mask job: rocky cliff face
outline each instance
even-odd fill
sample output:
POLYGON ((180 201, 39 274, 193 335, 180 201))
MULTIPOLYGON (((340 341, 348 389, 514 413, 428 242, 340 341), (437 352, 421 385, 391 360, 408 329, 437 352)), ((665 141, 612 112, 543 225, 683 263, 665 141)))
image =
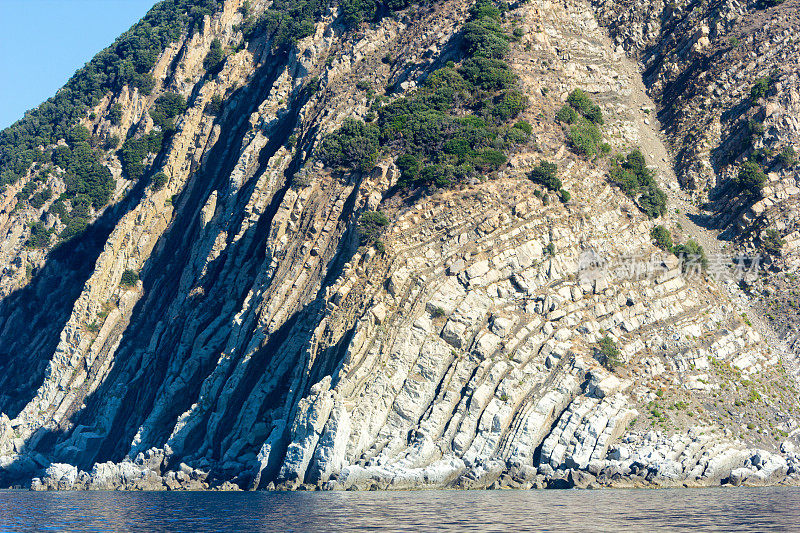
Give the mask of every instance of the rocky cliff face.
POLYGON ((643 78, 649 93, 661 107, 659 117, 676 156, 676 169, 680 183, 692 194, 694 206, 686 206, 703 227, 722 233, 723 240, 751 255, 761 254, 773 274, 753 283, 751 299, 794 352, 798 351, 797 302, 791 292, 791 275, 798 267, 798 173, 797 152, 800 145, 800 79, 798 75, 798 28, 800 5, 796 2, 619 2, 611 0, 593 2, 600 20, 611 32, 616 44, 642 62, 643 78), (766 182, 758 194, 742 194, 735 180, 746 161, 754 162, 764 171, 766 182))
MULTIPOLYGON (((55 248, 28 248, 28 222, 43 217, 49 206, 13 208, 31 175, 2 192, 0 341, 0 467, 5 485, 33 481, 33 488, 372 488, 714 484, 795 482, 798 393, 789 357, 768 340, 771 332, 736 291, 700 272, 694 274, 650 242, 653 225, 666 224, 678 235, 695 236, 671 214, 652 222, 607 178, 608 162, 572 154, 554 116, 575 87, 590 92, 607 117, 602 131, 613 153, 641 145, 673 203, 683 200, 646 91, 657 98, 666 134, 673 140, 696 108, 671 94, 665 73, 701 67, 684 62, 652 16, 661 9, 540 0, 512 5, 501 21, 516 36, 508 60, 530 105, 520 116, 533 126, 533 139, 515 150, 504 168, 489 178, 449 189, 397 187, 401 174, 389 152, 367 173, 328 169, 314 156, 321 139, 349 117, 366 117, 371 103, 363 84, 394 98, 413 93, 432 71, 460 58, 460 32, 471 4, 454 0, 410 8, 354 29, 345 27, 336 6, 325 12, 310 34, 286 51, 277 51, 269 31, 242 42, 243 2, 229 0, 194 33, 167 47, 154 67, 155 90, 147 97, 132 87, 107 96, 82 121, 96 138, 157 130, 149 112, 164 93, 181 93, 188 103, 168 144, 148 161, 168 176, 161 190, 124 179, 116 152, 106 154, 116 187, 111 204, 98 212, 84 234, 55 248), (379 209, 388 215, 382 250, 359 244, 359 215, 379 209), (569 198, 561 202, 526 177, 543 160, 555 162, 569 198), (598 21, 630 52, 660 49, 655 68, 646 60, 644 76, 598 21), (231 48, 218 73, 209 75, 203 63, 215 41, 231 48), (618 345, 620 365, 601 365, 596 354, 602 337, 618 345), (120 284, 124 271, 138 272, 134 287, 120 284), (123 111, 116 126, 107 117, 116 103, 123 111), (211 102, 222 102, 218 114, 206 112, 211 102)), ((677 146, 679 176, 707 160, 677 146)), ((763 107, 795 97, 776 81, 763 107)), ((769 118, 791 124, 790 104, 775 104, 769 118)), ((690 48, 700 54, 717 34, 703 29, 690 48)), ((56 193, 65 189, 57 171, 49 185, 56 193)), ((269 6, 259 0, 248 7, 256 15, 269 6)), ((774 181, 794 179, 785 168, 774 181)), ((706 74, 719 88, 724 78, 706 74)))

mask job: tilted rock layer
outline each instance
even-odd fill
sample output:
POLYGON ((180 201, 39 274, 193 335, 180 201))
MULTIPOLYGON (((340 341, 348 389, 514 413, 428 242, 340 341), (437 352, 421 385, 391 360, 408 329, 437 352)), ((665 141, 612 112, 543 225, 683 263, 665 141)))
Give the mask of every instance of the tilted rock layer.
MULTIPOLYGON (((0 470, 5 485, 32 482, 33 489, 132 489, 301 487, 348 488, 641 485, 775 483, 796 478, 797 393, 777 349, 766 344, 734 301, 708 277, 684 274, 676 258, 651 245, 653 225, 625 195, 608 183, 606 163, 571 155, 554 115, 574 87, 590 92, 605 112, 604 136, 616 152, 644 143, 666 153, 646 112, 651 108, 636 67, 598 25, 593 7, 585 0, 534 1, 512 6, 503 23, 523 30, 508 59, 531 103, 522 117, 533 125, 535 139, 515 153, 497 177, 453 190, 396 191, 400 173, 388 155, 370 173, 335 173, 313 159, 312 147, 348 117, 366 115, 369 102, 358 81, 408 94, 433 70, 459 58, 458 40, 470 4, 456 0, 408 10, 349 31, 332 10, 289 53, 275 53, 266 36, 229 55, 218 75, 206 77, 202 64, 214 38, 233 47, 239 40, 240 0, 228 0, 197 34, 166 49, 155 69, 156 91, 146 98, 132 89, 107 97, 84 122, 97 136, 149 118, 147 111, 163 91, 181 92, 190 103, 167 150, 158 155, 169 179, 162 191, 142 191, 116 173, 116 197, 82 238, 49 252, 25 249, 25 222, 42 213, 13 209, 15 188, 3 192, 0 227, 8 233, 0 251, 5 273, 0 284, 0 412, 0 470), (526 173, 542 159, 557 162, 569 202, 545 201, 526 173), (382 251, 358 245, 357 222, 362 211, 378 209, 390 215, 382 251), (622 365, 612 373, 595 360, 596 341, 607 334, 620 345, 622 365), (647 259, 645 271, 612 268, 586 275, 586 257, 600 257, 613 266, 647 259), (122 125, 112 127, 103 117, 115 102, 123 106, 122 125), (137 287, 119 286, 126 268, 141 273, 137 287), (202 112, 215 95, 224 98, 218 117, 202 112)), ((660 165, 658 179, 665 188, 678 189, 668 165, 660 165)), ((268 2, 251 2, 258 13, 268 2)))

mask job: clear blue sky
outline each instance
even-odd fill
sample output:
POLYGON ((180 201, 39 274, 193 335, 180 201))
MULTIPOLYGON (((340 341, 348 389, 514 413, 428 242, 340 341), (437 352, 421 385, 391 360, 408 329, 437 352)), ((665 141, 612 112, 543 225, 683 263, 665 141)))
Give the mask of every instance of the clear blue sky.
POLYGON ((55 93, 74 72, 136 22, 155 4, 158 0, 0 0, 0 129, 4 128, 22 117, 25 111, 35 107, 55 93))

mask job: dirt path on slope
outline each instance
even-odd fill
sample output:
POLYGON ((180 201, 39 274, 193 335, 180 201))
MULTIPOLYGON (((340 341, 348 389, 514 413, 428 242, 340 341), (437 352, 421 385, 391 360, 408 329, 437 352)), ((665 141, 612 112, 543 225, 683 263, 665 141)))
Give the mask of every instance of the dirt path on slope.
MULTIPOLYGON (((647 159, 649 166, 656 168, 657 181, 668 196, 667 217, 690 238, 698 242, 710 257, 723 257, 730 254, 727 248, 727 243, 719 238, 720 231, 712 227, 709 222, 706 227, 700 226, 710 218, 690 201, 689 195, 681 188, 674 171, 674 162, 660 133, 661 127, 656 117, 656 105, 648 96, 637 64, 623 54, 619 67, 628 74, 633 83, 631 108, 636 111, 636 124, 639 134, 641 148, 647 159), (645 109, 654 110, 646 114, 645 109)), ((780 356, 786 370, 800 380, 800 359, 782 340, 760 311, 751 302, 749 297, 732 280, 715 280, 709 276, 709 281, 713 283, 730 298, 740 314, 746 316, 752 326, 761 336, 769 348, 780 356)), ((610 48, 615 48, 610 38, 606 36, 610 48)))

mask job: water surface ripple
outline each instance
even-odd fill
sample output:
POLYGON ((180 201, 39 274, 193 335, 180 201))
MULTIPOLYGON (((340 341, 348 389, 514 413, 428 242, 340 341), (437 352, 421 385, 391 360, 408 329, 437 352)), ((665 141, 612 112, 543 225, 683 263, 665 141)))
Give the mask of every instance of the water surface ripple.
POLYGON ((144 532, 180 531, 199 532, 224 531, 470 531, 676 531, 690 529, 700 531, 800 531, 800 488, 774 488, 562 491, 423 491, 401 492, 261 492, 230 493, 198 492, 65 492, 35 493, 23 491, 0 491, 0 531, 121 531, 144 532))

